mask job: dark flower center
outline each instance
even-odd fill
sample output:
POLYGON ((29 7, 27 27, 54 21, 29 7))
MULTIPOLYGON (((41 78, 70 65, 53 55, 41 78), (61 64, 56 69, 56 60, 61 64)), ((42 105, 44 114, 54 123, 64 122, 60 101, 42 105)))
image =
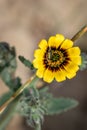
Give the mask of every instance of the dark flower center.
POLYGON ((58 52, 52 51, 48 53, 49 57, 48 56, 49 60, 52 60, 52 62, 55 62, 60 59, 60 54, 59 56, 58 52))
POLYGON ((44 60, 43 61, 45 68, 47 68, 53 71, 57 71, 60 67, 63 67, 63 65, 66 65, 70 59, 69 60, 68 55, 66 51, 62 49, 54 47, 49 47, 51 48, 48 47, 44 56, 44 60))

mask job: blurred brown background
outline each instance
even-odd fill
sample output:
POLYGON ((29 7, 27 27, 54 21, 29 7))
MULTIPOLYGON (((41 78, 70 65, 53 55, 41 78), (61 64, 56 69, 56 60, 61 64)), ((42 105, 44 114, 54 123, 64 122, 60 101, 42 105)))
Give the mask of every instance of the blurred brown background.
MULTIPOLYGON (((43 38, 47 38, 51 35, 55 35, 57 33, 61 33, 65 35, 66 37, 71 38, 80 28, 86 24, 87 24, 87 1, 85 0, 32 0, 0 0, 0 41, 4 41, 9 42, 11 46, 15 46, 16 47, 17 55, 23 55, 27 58, 31 60, 33 59, 33 52, 36 47, 37 49, 37 45, 39 41, 43 38)), ((79 72, 76 77, 71 80, 68 80, 62 84, 63 83, 55 83, 51 85, 51 89, 53 93, 57 96, 62 96, 69 97, 77 99, 80 103, 78 107, 60 115, 50 117, 46 117, 46 119, 43 126, 43 130, 87 130, 87 77, 87 72, 85 71, 83 72, 79 72)), ((12 120, 9 125, 8 125, 6 130, 27 130, 31 129, 31 128, 27 126, 25 119, 21 118, 17 115, 12 119, 12 120)), ((31 72, 26 68, 18 61, 18 70, 16 74, 16 75, 20 75, 24 83, 26 80, 29 76, 31 72)), ((78 40, 77 44, 84 50, 86 49, 87 45, 86 40, 87 42, 87 34, 86 34, 79 40, 78 40)), ((0 79, 0 95, 3 93, 7 91, 7 89, 2 81, 0 79)))

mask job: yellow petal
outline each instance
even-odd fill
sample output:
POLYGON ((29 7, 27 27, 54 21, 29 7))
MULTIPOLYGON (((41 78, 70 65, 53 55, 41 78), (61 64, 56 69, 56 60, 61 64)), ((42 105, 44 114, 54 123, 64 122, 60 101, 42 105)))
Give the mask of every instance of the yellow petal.
POLYGON ((43 66, 43 60, 35 59, 33 60, 33 64, 35 68, 39 68, 43 66))
POLYGON ((70 57, 71 60, 74 64, 81 65, 81 56, 76 56, 78 57, 70 57))
POLYGON ((52 82, 53 78, 54 80, 54 76, 53 72, 47 69, 46 69, 43 76, 43 80, 49 83, 52 82))
POLYGON ((41 39, 41 43, 40 41, 39 46, 42 50, 46 50, 46 49, 48 45, 47 46, 47 42, 44 38, 42 41, 41 39))
POLYGON ((70 73, 72 74, 77 72, 79 69, 78 65, 73 63, 74 62, 70 62, 68 65, 64 66, 65 70, 70 73))
POLYGON ((67 39, 61 44, 61 48, 66 49, 68 49, 72 47, 73 46, 73 42, 71 40, 67 39))
POLYGON ((68 55, 72 57, 79 56, 81 51, 80 52, 80 48, 78 47, 74 47, 67 50, 68 55))
POLYGON ((36 73, 36 75, 40 78, 42 78, 44 73, 45 69, 46 68, 42 67, 38 69, 36 73))
POLYGON ((56 72, 55 73, 55 79, 59 82, 66 80, 65 74, 66 73, 61 70, 60 70, 56 72))
POLYGON ((64 41, 64 36, 60 34, 55 35, 57 36, 51 36, 48 41, 48 42, 49 47, 53 47, 51 46, 58 48, 60 44, 64 41))
POLYGON ((55 45, 55 41, 56 37, 55 36, 51 36, 48 41, 49 48, 50 47, 55 47, 56 43, 55 45))
POLYGON ((58 48, 60 44, 64 41, 64 36, 60 34, 57 34, 56 37, 55 41, 56 45, 56 48, 58 48))
POLYGON ((34 57, 39 58, 37 59, 42 59, 44 55, 44 51, 40 49, 38 49, 34 51, 34 57))
POLYGON ((65 68, 66 69, 62 69, 63 72, 66 78, 67 77, 69 79, 73 78, 76 74, 75 72, 70 71, 65 68))
POLYGON ((66 75, 68 79, 70 79, 76 76, 76 73, 71 73, 67 72, 67 75, 66 75))

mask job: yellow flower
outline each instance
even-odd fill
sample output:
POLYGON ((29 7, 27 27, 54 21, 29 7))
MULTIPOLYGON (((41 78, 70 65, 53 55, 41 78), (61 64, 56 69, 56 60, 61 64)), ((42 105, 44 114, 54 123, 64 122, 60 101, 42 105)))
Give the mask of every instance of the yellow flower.
POLYGON ((49 83, 53 81, 54 79, 58 81, 59 82, 63 81, 67 78, 69 79, 73 78, 76 74, 76 73, 79 69, 79 65, 81 65, 81 60, 80 51, 79 47, 73 47, 73 42, 71 40, 67 39, 65 39, 63 35, 59 34, 55 35, 57 36, 51 36, 48 41, 48 43, 46 40, 42 40, 39 44, 39 49, 35 50, 34 57, 36 58, 33 60, 33 64, 34 66, 37 70, 36 69, 36 74, 39 78, 43 78, 43 80, 49 83))

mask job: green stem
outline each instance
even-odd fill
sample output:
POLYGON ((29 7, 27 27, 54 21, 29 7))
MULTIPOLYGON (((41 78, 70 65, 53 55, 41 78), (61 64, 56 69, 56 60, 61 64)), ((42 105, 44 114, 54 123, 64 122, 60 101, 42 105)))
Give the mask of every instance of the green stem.
POLYGON ((74 42, 77 40, 87 32, 87 26, 85 26, 78 32, 77 32, 75 36, 72 37, 74 38, 70 39, 74 42))

